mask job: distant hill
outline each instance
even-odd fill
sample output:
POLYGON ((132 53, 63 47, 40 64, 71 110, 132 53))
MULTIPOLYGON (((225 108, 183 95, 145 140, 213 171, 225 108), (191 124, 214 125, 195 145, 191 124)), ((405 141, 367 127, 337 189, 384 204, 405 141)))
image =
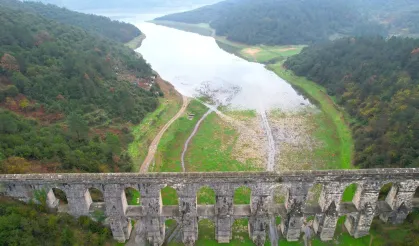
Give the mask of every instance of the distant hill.
MULTIPOLYGON (((100 172, 111 171, 129 171, 133 163, 123 149, 132 139, 129 126, 140 122, 148 112, 154 111, 158 105, 159 88, 155 85, 147 90, 140 88, 140 82, 149 79, 152 74, 151 67, 132 50, 122 44, 82 28, 63 24, 36 14, 31 10, 13 9, 0 4, 0 172, 16 171, 26 172, 33 167, 41 167, 31 172, 45 171, 49 167, 55 170, 100 172)), ((49 15, 58 16, 59 9, 51 6, 49 15)))
POLYGON ((355 143, 355 164, 362 168, 393 167, 419 167, 419 104, 419 39, 401 38, 394 37, 388 40, 380 37, 362 37, 358 38, 347 38, 328 43, 315 45, 306 48, 298 55, 288 58, 284 65, 300 76, 304 76, 313 81, 327 88, 329 94, 335 96, 339 102, 354 119, 352 126, 355 143))
POLYGON ((95 32, 103 36, 119 42, 123 42, 125 43, 142 34, 138 28, 131 24, 111 20, 107 17, 80 13, 76 12, 50 4, 46 5, 39 2, 22 2, 14 0, 0 0, 0 6, 31 12, 56 21, 65 24, 77 26, 91 32, 95 32))
POLYGON ((117 1, 113 0, 105 0, 101 1, 93 0, 39 0, 44 3, 54 4, 62 7, 66 7, 75 10, 81 10, 85 11, 99 9, 135 9, 160 8, 172 8, 203 5, 208 4, 212 4, 220 0, 143 0, 139 1, 135 0, 121 0, 117 1))
POLYGON ((226 36, 229 40, 241 42, 249 44, 266 44, 270 45, 283 44, 307 44, 325 41, 331 38, 339 37, 349 35, 361 35, 365 34, 374 35, 385 35, 386 31, 376 22, 369 20, 368 16, 361 13, 357 6, 349 1, 339 0, 302 0, 298 1, 292 0, 260 0, 256 1, 252 0, 229 0, 209 6, 206 6, 192 11, 164 16, 156 20, 166 20, 196 24, 201 23, 209 23, 212 28, 214 28, 219 36, 226 36))

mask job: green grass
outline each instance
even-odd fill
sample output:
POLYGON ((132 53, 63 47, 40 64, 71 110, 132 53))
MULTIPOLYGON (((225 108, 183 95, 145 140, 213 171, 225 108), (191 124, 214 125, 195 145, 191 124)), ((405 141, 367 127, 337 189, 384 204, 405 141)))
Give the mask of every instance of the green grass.
POLYGON ((155 164, 151 166, 151 172, 182 172, 181 161, 180 161, 183 148, 184 144, 186 140, 192 132, 197 122, 208 109, 203 105, 196 100, 192 100, 187 109, 187 112, 195 113, 195 117, 191 120, 187 119, 187 115, 182 116, 173 123, 166 132, 161 139, 157 149, 155 160, 155 164))
POLYGON ((180 108, 180 103, 173 100, 160 99, 160 103, 158 108, 153 112, 147 115, 141 123, 137 125, 132 127, 131 131, 134 137, 134 141, 129 144, 128 149, 128 153, 133 160, 134 164, 133 171, 138 173, 140 166, 144 160, 147 155, 149 146, 153 140, 156 135, 160 130, 176 113, 180 108))
POLYGON ((127 201, 128 205, 140 205, 141 203, 140 196, 140 192, 132 188, 128 188, 126 189, 125 189, 127 201))
POLYGON ((259 169, 254 167, 251 160, 249 160, 245 163, 239 162, 232 157, 233 148, 238 138, 238 134, 235 129, 223 121, 217 114, 211 113, 202 123, 199 130, 190 143, 186 156, 185 161, 186 170, 189 172, 199 172, 222 171, 254 171, 259 169))
POLYGON ((151 21, 148 21, 155 24, 164 26, 180 30, 199 34, 205 36, 213 36, 214 32, 214 30, 207 23, 193 24, 184 23, 171 21, 161 20, 155 20, 151 21))

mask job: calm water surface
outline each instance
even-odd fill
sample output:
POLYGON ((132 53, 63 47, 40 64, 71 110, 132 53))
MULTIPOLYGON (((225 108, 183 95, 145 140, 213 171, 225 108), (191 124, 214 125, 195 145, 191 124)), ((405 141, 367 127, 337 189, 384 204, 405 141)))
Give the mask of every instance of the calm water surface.
POLYGON ((308 100, 299 94, 287 83, 272 72, 268 70, 261 64, 249 62, 234 55, 228 53, 220 49, 213 38, 156 25, 151 23, 140 22, 135 24, 148 36, 138 50, 143 56, 162 77, 171 83, 184 95, 191 96, 209 95, 216 99, 218 103, 229 104, 232 108, 265 110, 276 108, 287 110, 293 110, 309 104, 308 100))

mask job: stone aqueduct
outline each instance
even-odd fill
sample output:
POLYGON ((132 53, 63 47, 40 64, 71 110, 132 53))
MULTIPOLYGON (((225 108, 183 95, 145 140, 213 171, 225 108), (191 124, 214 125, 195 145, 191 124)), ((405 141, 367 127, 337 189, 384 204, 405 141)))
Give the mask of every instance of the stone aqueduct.
POLYGON ((136 240, 142 246, 146 241, 152 245, 162 245, 165 238, 165 220, 174 219, 180 224, 182 239, 185 245, 194 245, 198 235, 198 220, 209 219, 214 222, 216 239, 221 243, 229 242, 232 238, 232 225, 235 219, 248 218, 248 229, 250 237, 257 245, 262 245, 269 236, 274 245, 278 239, 278 234, 290 241, 297 241, 300 237, 303 219, 309 216, 314 216, 314 231, 324 241, 333 239, 338 217, 346 215, 345 225, 350 234, 357 238, 367 235, 374 217, 378 216, 388 223, 402 223, 416 204, 413 197, 419 184, 419 169, 371 169, 363 170, 305 171, 280 173, 262 172, 220 173, 159 173, 137 174, 54 174, 0 175, 0 191, 8 196, 25 201, 32 200, 36 190, 43 190, 47 192, 47 205, 55 208, 58 203, 52 189, 57 187, 66 193, 69 213, 75 216, 88 215, 94 205, 88 188, 95 188, 103 192, 105 211, 115 240, 126 241, 130 236, 132 229, 130 221, 137 219, 136 240), (198 205, 196 194, 202 186, 209 186, 216 192, 216 205, 198 205), (179 206, 163 206, 160 192, 166 185, 176 189, 179 199, 179 206), (250 205, 233 205, 234 190, 245 185, 251 189, 251 198, 250 205), (128 206, 124 189, 131 186, 141 192, 141 206, 128 206), (309 205, 307 199, 310 188, 317 184, 322 184, 322 189, 317 204, 309 205), (352 184, 358 185, 352 202, 342 203, 342 195, 346 187, 352 184), (287 191, 285 201, 282 205, 274 202, 274 192, 279 185, 287 191), (387 183, 394 184, 384 201, 378 199, 380 188, 387 183), (274 221, 277 216, 282 217, 279 231, 274 221))

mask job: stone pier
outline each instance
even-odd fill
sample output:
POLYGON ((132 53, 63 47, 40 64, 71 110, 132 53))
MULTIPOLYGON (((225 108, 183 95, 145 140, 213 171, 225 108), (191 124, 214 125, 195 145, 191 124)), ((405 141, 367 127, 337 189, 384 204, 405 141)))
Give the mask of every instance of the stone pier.
MULTIPOLYGON (((126 242, 131 236, 132 229, 131 220, 137 220, 136 242, 141 246, 147 242, 154 246, 161 246, 166 238, 165 221, 169 219, 175 219, 180 227, 181 239, 185 245, 194 245, 198 237, 198 222, 202 219, 209 219, 214 222, 216 239, 219 243, 227 243, 233 238, 232 225, 236 219, 248 218, 249 236, 256 245, 263 245, 270 237, 282 237, 289 241, 298 241, 301 237, 303 221, 309 217, 314 217, 313 228, 322 241, 333 240, 338 218, 346 215, 345 226, 350 234, 356 238, 368 235, 372 221, 376 216, 386 222, 397 224, 402 223, 417 204, 413 196, 419 185, 419 169, 371 169, 364 170, 304 171, 279 173, 269 172, 203 173, 155 173, 139 174, 123 173, 101 174, 50 174, 0 175, 0 193, 27 202, 33 200, 41 192, 45 192, 48 207, 55 208, 60 202, 52 190, 59 189, 65 193, 68 203, 68 212, 74 216, 88 216, 94 209, 102 209, 108 221, 114 237, 117 241, 126 242), (178 206, 163 206, 161 196, 161 189, 167 186, 175 188, 179 197, 178 206), (212 205, 197 205, 197 193, 204 185, 214 190, 216 203, 212 205), (234 204, 234 193, 240 187, 248 187, 252 191, 249 205, 234 204), (141 204, 137 206, 128 206, 125 194, 125 188, 133 188, 139 191, 141 196, 141 204), (319 184, 323 187, 316 205, 308 204, 307 199, 310 188, 319 184), (286 198, 284 204, 276 204, 273 198, 275 189, 280 186, 286 189, 286 198), (356 184, 357 188, 352 202, 343 202, 342 197, 345 189, 352 184, 356 184), (103 193, 104 203, 100 204, 93 202, 89 191, 92 187, 103 193), (385 185, 390 183, 392 187, 385 200, 378 200, 380 189, 385 185), (281 217, 281 225, 275 225, 276 217, 281 217)), ((271 241, 277 242, 279 238, 272 238, 271 241)))

